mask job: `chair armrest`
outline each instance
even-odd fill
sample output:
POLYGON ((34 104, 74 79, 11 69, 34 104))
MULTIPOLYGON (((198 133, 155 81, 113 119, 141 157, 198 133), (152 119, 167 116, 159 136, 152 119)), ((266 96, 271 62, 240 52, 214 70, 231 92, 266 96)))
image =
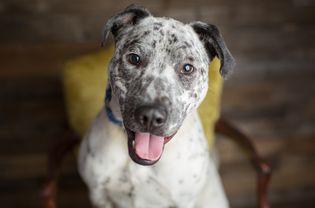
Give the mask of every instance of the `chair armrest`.
POLYGON ((79 145, 80 141, 80 137, 68 126, 66 126, 64 132, 64 133, 61 137, 56 139, 53 144, 51 149, 47 155, 47 178, 43 187, 41 191, 42 207, 45 208, 57 208, 56 198, 57 192, 57 184, 60 173, 64 159, 79 145))
POLYGON ((256 171, 258 183, 257 184, 257 190, 258 208, 270 208, 268 197, 268 186, 271 176, 271 169, 269 164, 262 159, 253 144, 251 139, 230 123, 221 117, 215 124, 215 132, 222 135, 226 136, 233 140, 236 143, 243 149, 244 149, 250 158, 252 164, 256 171))

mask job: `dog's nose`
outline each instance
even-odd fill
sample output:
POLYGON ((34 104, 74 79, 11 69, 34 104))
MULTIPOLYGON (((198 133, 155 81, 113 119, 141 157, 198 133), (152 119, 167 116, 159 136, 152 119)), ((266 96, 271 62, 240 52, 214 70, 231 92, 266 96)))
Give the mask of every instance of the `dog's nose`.
POLYGON ((165 110, 163 110, 163 108, 155 106, 142 106, 138 108, 137 108, 135 112, 135 117, 137 122, 148 131, 163 126, 165 123, 167 118, 167 114, 165 110))

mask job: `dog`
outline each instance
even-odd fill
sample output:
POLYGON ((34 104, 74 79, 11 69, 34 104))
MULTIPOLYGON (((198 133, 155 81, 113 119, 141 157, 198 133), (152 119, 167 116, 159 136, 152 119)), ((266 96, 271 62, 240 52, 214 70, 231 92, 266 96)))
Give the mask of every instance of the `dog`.
POLYGON ((84 138, 80 146, 78 161, 79 173, 88 187, 91 201, 94 207, 101 208, 224 208, 229 207, 214 161, 209 155, 208 145, 196 110, 204 98, 208 89, 208 65, 214 57, 218 57, 221 62, 220 74, 224 77, 230 73, 235 62, 216 26, 197 21, 186 24, 170 18, 152 16, 148 10, 139 5, 132 5, 110 18, 104 27, 103 44, 111 32, 115 42, 115 51, 109 66, 109 78, 106 92, 105 105, 94 121, 89 131, 84 138))

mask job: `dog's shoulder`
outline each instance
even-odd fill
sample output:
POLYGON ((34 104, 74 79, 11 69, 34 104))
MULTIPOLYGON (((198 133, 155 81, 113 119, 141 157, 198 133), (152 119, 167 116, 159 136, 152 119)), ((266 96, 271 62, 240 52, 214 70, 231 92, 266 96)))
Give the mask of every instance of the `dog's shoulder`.
POLYGON ((125 147, 126 145, 126 135, 122 128, 115 125, 108 121, 106 114, 104 110, 102 110, 95 119, 92 124, 91 127, 85 136, 80 146, 78 163, 79 167, 79 171, 83 178, 96 178, 95 175, 110 175, 114 172, 123 164, 128 160, 128 154, 125 147))

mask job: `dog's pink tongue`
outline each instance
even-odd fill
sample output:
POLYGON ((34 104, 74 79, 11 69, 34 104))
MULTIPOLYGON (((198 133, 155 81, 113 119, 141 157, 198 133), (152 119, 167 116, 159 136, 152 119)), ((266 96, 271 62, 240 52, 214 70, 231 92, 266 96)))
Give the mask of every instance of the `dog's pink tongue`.
POLYGON ((164 137, 156 136, 149 133, 136 132, 135 135, 135 151, 138 156, 142 159, 144 159, 154 161, 160 158, 161 155, 163 151, 164 143, 164 137))

